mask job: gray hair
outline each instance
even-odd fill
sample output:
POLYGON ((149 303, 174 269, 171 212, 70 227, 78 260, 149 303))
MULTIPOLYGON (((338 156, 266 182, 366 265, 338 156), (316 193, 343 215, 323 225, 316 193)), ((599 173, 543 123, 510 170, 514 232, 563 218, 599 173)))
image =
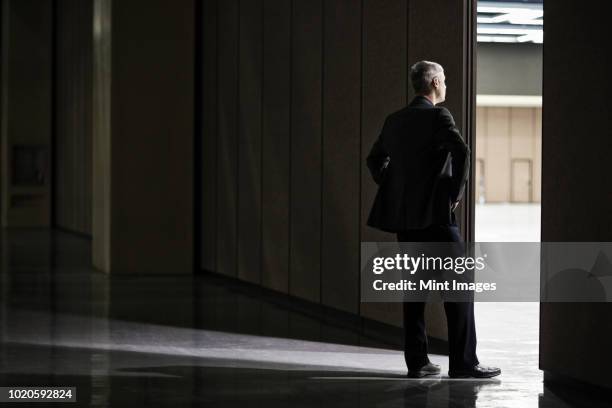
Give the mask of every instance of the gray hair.
POLYGON ((435 62, 422 60, 416 63, 410 68, 410 77, 414 91, 417 93, 423 93, 427 94, 431 92, 432 88, 431 83, 435 76, 443 71, 443 67, 439 64, 435 62))

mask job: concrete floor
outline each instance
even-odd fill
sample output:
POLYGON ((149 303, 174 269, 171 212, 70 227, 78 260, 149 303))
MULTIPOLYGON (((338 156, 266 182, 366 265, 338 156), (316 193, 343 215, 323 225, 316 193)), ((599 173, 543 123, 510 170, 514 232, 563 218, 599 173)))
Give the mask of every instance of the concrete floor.
POLYGON ((486 364, 496 364, 502 367, 502 376, 489 380, 450 380, 445 374, 448 359, 438 354, 431 358, 444 366, 444 376, 418 380, 405 378, 405 368, 401 351, 362 337, 351 331, 333 327, 237 288, 230 283, 204 276, 160 277, 109 276, 90 269, 89 241, 66 233, 31 230, 3 230, 1 239, 0 292, 0 386, 77 386, 77 403, 70 406, 119 407, 127 406, 216 407, 359 407, 568 407, 555 394, 542 385, 542 377, 537 367, 537 304, 488 304, 484 309, 477 305, 480 359, 486 364))

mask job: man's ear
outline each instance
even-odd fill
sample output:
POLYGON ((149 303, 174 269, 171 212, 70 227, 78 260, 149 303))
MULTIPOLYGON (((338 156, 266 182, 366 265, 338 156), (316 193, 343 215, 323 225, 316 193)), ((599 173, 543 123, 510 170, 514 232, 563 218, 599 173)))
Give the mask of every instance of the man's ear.
POLYGON ((440 86, 440 82, 438 77, 434 77, 432 81, 433 86, 436 88, 438 88, 440 86))

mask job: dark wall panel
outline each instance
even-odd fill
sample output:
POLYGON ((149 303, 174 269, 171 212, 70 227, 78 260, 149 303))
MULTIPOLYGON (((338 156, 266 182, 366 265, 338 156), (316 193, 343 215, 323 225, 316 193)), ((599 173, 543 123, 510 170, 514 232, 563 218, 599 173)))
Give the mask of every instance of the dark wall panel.
POLYGON ((217 0, 204 0, 202 6, 202 15, 203 26, 201 32, 203 36, 202 43, 203 48, 202 61, 202 113, 201 174, 201 197, 202 203, 201 224, 201 268, 210 271, 216 271, 217 211, 217 85, 217 0))
MULTIPOLYGON (((365 0, 363 4, 363 43, 362 114, 361 119, 362 129, 361 158, 361 241, 395 241, 395 236, 366 226, 367 218, 377 190, 377 186, 372 179, 366 165, 366 159, 374 142, 380 133, 385 117, 390 113, 404 107, 407 101, 407 9, 408 5, 406 0, 365 0)), ((399 325, 401 315, 399 305, 391 303, 365 303, 361 305, 361 315, 399 325)))
POLYGON ((112 38, 110 144, 111 172, 98 174, 102 178, 111 178, 109 222, 111 226, 110 252, 111 270, 115 273, 191 273, 193 269, 193 214, 194 99, 195 0, 187 0, 175 3, 169 8, 166 0, 148 0, 145 7, 139 2, 113 1, 110 27, 112 38))
MULTIPOLYGON (((425 2, 419 1, 409 1, 408 37, 409 41, 408 54, 410 63, 425 59, 440 63, 444 67, 447 86, 447 95, 444 104, 452 113, 459 129, 464 125, 463 110, 465 109, 466 89, 462 87, 465 73, 464 47, 465 15, 466 3, 473 0, 462 0, 450 2, 446 0, 429 0, 425 2), (424 41, 423 33, 427 33, 427 41, 424 41), (439 27, 444 28, 432 30, 431 27, 439 27)), ((410 97, 414 96, 414 92, 409 88, 410 97)))
POLYGON ((407 0, 364 0, 363 43, 363 96, 361 121, 362 125, 361 165, 362 191, 361 199, 363 203, 361 211, 362 241, 377 241, 396 240, 394 236, 366 226, 367 219, 377 188, 370 175, 365 161, 375 140, 379 135, 386 116, 392 112, 403 108, 407 101, 408 74, 407 67, 407 0), (395 38, 394 42, 388 39, 395 38))
POLYGON ((376 189, 365 166, 365 159, 381 128, 386 115, 404 106, 409 99, 408 64, 419 58, 437 59, 448 67, 450 81, 450 106, 461 126, 467 99, 463 80, 466 76, 464 46, 467 0, 447 3, 442 0, 433 0, 435 4, 402 0, 220 0, 217 46, 218 125, 204 131, 216 133, 218 158, 216 226, 204 225, 204 237, 216 228, 218 255, 215 271, 227 274, 305 299, 394 324, 399 324, 399 309, 396 304, 360 305, 359 280, 360 241, 395 240, 394 236, 369 229, 365 224, 376 189), (434 25, 441 27, 432 34, 430 27, 434 25))
POLYGON ((322 216, 322 302, 327 305, 350 312, 358 312, 359 253, 360 159, 361 60, 361 8, 359 3, 347 0, 326 0, 324 6, 324 33, 323 132, 322 216))
POLYGON ((92 214, 92 98, 93 84, 92 80, 93 20, 93 2, 80 0, 58 0, 56 4, 56 61, 55 160, 55 183, 54 210, 55 224, 60 227, 85 234, 91 234, 92 214))
POLYGON ((36 0, 3 0, 2 7, 0 58, 2 69, 2 97, 0 139, 2 155, 0 159, 0 177, 2 177, 0 197, 2 213, 0 217, 2 225, 6 227, 49 227, 51 220, 51 198, 52 165, 43 168, 44 173, 40 184, 25 189, 20 185, 16 185, 10 180, 11 176, 9 170, 13 163, 14 147, 28 145, 39 145, 49 164, 52 139, 52 101, 53 21, 53 2, 36 0))
POLYGON ((262 138, 261 134, 262 64, 262 0, 240 0, 239 82, 239 102, 238 169, 238 276, 242 279, 256 283, 261 283, 261 171, 262 167, 261 144, 262 138))
POLYGON ((218 147, 217 212, 217 272, 228 275, 236 276, 237 232, 237 135, 238 114, 237 110, 238 100, 238 64, 239 6, 238 0, 223 0, 218 3, 219 44, 218 53, 218 136, 217 143, 218 147))
POLYGON ((264 33, 263 56, 264 60, 263 87, 263 100, 262 169, 263 173, 262 186, 262 202, 263 206, 262 221, 262 285, 284 292, 288 292, 289 262, 289 169, 290 147, 290 42, 291 2, 283 0, 264 0, 264 8, 263 29, 264 33))
POLYGON ((321 236, 321 165, 322 63, 322 1, 302 0, 294 0, 293 7, 292 42, 291 157, 291 206, 290 269, 290 293, 299 297, 318 302, 320 301, 320 284, 321 262, 320 242, 321 236))
MULTIPOLYGON (((606 78, 612 69, 612 60, 609 55, 609 23, 605 13, 590 13, 588 8, 575 7, 574 2, 566 0, 544 2, 544 11, 546 16, 545 49, 543 57, 542 190, 541 227, 542 241, 565 242, 606 242, 612 240, 612 183, 602 180, 602 174, 608 173, 612 139, 607 121, 600 119, 608 116, 612 105, 608 97, 611 86, 607 81, 602 83, 601 91, 590 95, 588 103, 575 103, 583 97, 583 91, 575 85, 575 64, 567 63, 568 56, 578 57, 580 66, 589 67, 588 78, 606 78)), ((550 303, 541 303, 540 316, 540 369, 545 370, 545 381, 549 374, 579 380, 582 389, 586 383, 612 389, 612 372, 608 369, 612 362, 612 353, 609 349, 609 340, 612 335, 612 303, 550 303)))

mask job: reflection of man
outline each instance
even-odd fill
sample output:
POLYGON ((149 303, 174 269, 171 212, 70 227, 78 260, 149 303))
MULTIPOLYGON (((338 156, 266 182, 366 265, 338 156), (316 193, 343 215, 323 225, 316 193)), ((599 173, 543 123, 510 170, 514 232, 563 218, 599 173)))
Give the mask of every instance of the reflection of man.
MULTIPOLYGON (((368 221, 368 225, 389 232, 397 233, 398 242, 463 242, 455 219, 454 211, 462 196, 469 169, 469 148, 462 140, 450 112, 445 108, 435 106, 444 101, 446 92, 445 76, 442 66, 434 62, 420 61, 411 67, 410 75, 413 87, 417 95, 408 106, 387 116, 382 130, 367 159, 368 168, 379 187, 368 221)), ((500 374, 499 368, 480 366, 476 353, 476 339, 473 302, 444 302, 448 326, 449 356, 449 377, 492 377, 500 374)), ((440 374, 440 367, 430 362, 427 353, 427 341, 424 318, 425 302, 404 302, 405 359, 410 377, 440 374)))

